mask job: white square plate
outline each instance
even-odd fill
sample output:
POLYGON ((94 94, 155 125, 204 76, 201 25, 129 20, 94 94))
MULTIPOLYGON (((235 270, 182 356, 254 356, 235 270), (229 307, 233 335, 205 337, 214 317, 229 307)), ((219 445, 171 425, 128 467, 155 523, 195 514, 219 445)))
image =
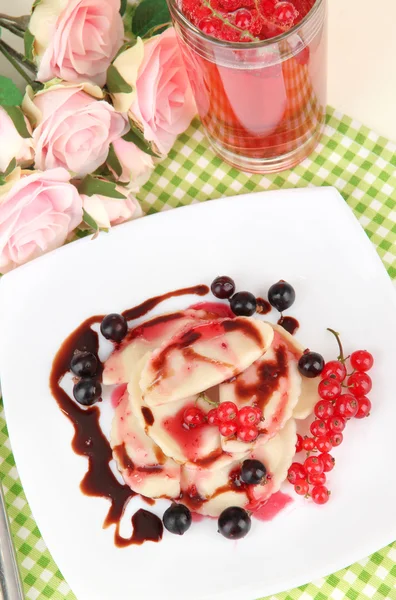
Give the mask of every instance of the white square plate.
MULTIPOLYGON (((330 188, 315 189, 269 192, 224 199, 155 215, 118 227, 92 241, 87 238, 51 253, 3 277, 0 286, 0 366, 7 421, 16 462, 33 514, 54 558, 79 600, 143 600, 155 598, 178 600, 248 600, 293 587, 342 568, 396 539, 396 443, 395 428, 396 298, 392 285, 376 252, 338 192, 330 188), (211 520, 195 523, 183 538, 166 533, 162 542, 117 549, 113 542, 113 531, 101 529, 108 505, 105 499, 85 497, 78 486, 86 470, 85 459, 74 454, 70 446, 73 430, 50 394, 48 380, 53 358, 65 337, 90 315, 120 311, 163 292, 210 281, 220 273, 234 277, 238 287, 265 296, 270 285, 282 277, 293 284, 298 298, 290 311, 301 323, 297 336, 304 345, 323 353, 327 360, 337 355, 336 343, 325 327, 340 330, 346 350, 368 348, 375 356, 372 417, 349 423, 345 443, 334 451, 338 463, 329 478, 332 497, 322 508, 305 501, 296 501, 269 523, 254 521, 250 535, 237 543, 229 542, 216 533, 216 523, 211 520)), ((178 298, 159 307, 157 312, 188 305, 195 298, 178 298)), ((152 510, 161 516, 165 504, 157 504, 152 510)), ((274 310, 269 319, 278 318, 274 310)))

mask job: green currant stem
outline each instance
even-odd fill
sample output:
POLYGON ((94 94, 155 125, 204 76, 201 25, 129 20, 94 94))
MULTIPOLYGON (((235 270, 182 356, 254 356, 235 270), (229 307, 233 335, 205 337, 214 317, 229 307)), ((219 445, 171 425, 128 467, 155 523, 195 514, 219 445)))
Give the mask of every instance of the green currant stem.
POLYGON ((7 50, 7 44, 1 40, 0 41, 0 51, 14 67, 27 82, 28 84, 32 84, 33 83, 31 79, 25 72, 22 68, 7 50))
POLYGON ((259 41, 259 39, 252 35, 249 31, 243 30, 239 28, 226 19, 224 17, 222 14, 214 9, 213 8, 210 3, 210 0, 203 0, 203 5, 209 8, 214 16, 220 20, 223 23, 229 26, 233 29, 241 33, 242 33, 248 38, 253 41, 259 41))
POLYGON ((219 403, 212 400, 203 392, 201 393, 200 393, 196 401, 196 402, 200 399, 216 407, 220 404, 219 403))
POLYGON ((344 363, 346 359, 344 356, 344 354, 342 344, 340 338, 340 334, 334 330, 330 328, 327 328, 328 331, 332 333, 335 337, 338 345, 340 354, 339 353, 338 360, 343 363, 344 363))

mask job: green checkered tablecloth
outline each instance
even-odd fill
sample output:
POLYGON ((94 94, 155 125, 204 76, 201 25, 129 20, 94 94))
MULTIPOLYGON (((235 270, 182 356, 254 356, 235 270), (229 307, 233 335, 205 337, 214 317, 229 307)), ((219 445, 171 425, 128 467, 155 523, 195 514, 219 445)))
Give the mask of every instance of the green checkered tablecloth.
MULTIPOLYGON (((396 145, 332 109, 328 109, 325 133, 315 153, 294 169, 280 174, 262 176, 242 173, 222 162, 209 149, 198 121, 194 121, 188 131, 180 137, 166 160, 156 168, 155 172, 139 196, 146 214, 224 196, 269 189, 314 186, 333 185, 339 190, 354 212, 379 253, 391 278, 396 280, 396 145)), ((2 404, 0 408, 0 472, 27 599, 76 600, 48 551, 32 515, 20 482, 11 449, 2 404)), ((344 570, 296 589, 272 596, 270 600, 368 600, 396 599, 396 542, 344 570)))

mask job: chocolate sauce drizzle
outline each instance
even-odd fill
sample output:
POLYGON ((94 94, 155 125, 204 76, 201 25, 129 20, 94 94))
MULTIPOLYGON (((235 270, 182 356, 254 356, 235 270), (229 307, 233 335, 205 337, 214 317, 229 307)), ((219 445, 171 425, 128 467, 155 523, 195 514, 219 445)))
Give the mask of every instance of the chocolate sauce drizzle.
MULTIPOLYGON (((63 377, 69 370, 71 359, 76 351, 89 351, 97 356, 99 347, 98 334, 91 329, 93 324, 102 322, 103 315, 97 315, 86 320, 66 339, 58 351, 53 362, 50 378, 50 389, 61 410, 71 422, 74 428, 72 447, 76 454, 88 458, 88 469, 81 482, 80 487, 83 493, 89 496, 109 498, 110 506, 102 527, 115 526, 114 543, 121 548, 133 544, 142 544, 145 540, 158 541, 162 538, 163 527, 160 519, 155 515, 143 509, 136 512, 132 518, 133 533, 130 538, 122 538, 119 532, 120 522, 126 506, 130 499, 137 494, 125 484, 121 484, 116 478, 111 470, 112 450, 109 442, 102 432, 99 422, 100 413, 97 406, 85 408, 77 404, 59 385, 63 377)), ((150 299, 137 306, 125 311, 123 315, 129 320, 144 316, 160 303, 169 298, 191 294, 202 296, 209 292, 209 288, 203 284, 177 290, 150 299)), ((103 367, 99 361, 97 377, 101 379, 103 367)))
POLYGON ((292 335, 296 332, 299 327, 299 323, 298 320, 293 317, 289 316, 281 316, 281 317, 277 322, 277 324, 283 327, 286 331, 292 335))

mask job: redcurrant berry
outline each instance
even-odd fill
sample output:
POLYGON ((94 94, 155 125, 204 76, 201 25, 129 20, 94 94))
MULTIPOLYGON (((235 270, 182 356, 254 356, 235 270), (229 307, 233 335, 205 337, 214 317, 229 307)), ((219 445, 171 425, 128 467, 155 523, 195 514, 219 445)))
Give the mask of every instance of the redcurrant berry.
POLYGON ((329 419, 327 423, 329 431, 332 432, 336 433, 340 433, 345 429, 346 421, 341 417, 335 416, 330 419, 329 419))
POLYGON ((346 378, 347 372, 345 365, 339 361, 335 360, 327 362, 321 374, 322 379, 333 378, 341 382, 346 378))
POLYGON ((237 435, 238 439, 244 442, 251 442, 257 439, 259 433, 258 428, 254 425, 247 425, 245 426, 239 427, 237 431, 237 435))
POLYGON ((299 13, 291 2, 280 2, 275 6, 274 13, 275 18, 280 24, 290 26, 292 25, 298 16, 299 13))
POLYGON ((295 462, 293 463, 292 463, 288 470, 288 473, 287 478, 290 483, 295 484, 295 482, 299 479, 305 479, 307 475, 303 465, 301 463, 295 462))
POLYGON ((371 390, 372 386, 372 382, 370 377, 364 372, 357 371, 348 378, 347 383, 350 393, 357 397, 367 395, 371 390))
POLYGON ((357 399, 358 403, 358 409, 354 417, 360 419, 369 416, 371 409, 371 402, 366 396, 362 396, 357 399))
POLYGON ((301 452, 303 448, 302 444, 303 440, 302 436, 299 434, 297 434, 297 439, 295 447, 296 448, 295 452, 297 453, 301 452))
POLYGON ((318 391, 319 395, 322 399, 329 400, 333 400, 339 396, 341 392, 341 386, 340 382, 333 378, 321 380, 318 386, 318 391))
POLYGON ((221 435, 225 437, 230 437, 236 433, 237 431, 237 424, 233 422, 221 422, 219 426, 219 430, 221 435))
POLYGON ((324 465, 320 457, 316 456, 310 456, 305 460, 304 464, 304 468, 306 472, 308 475, 315 474, 319 474, 323 472, 324 470, 324 465))
POLYGON ((255 425, 260 421, 262 417, 262 413, 259 408, 250 406, 245 406, 239 410, 237 417, 238 422, 243 426, 255 425))
POLYGON ((332 448, 333 447, 329 437, 327 436, 321 436, 316 439, 315 443, 316 449, 320 452, 329 452, 332 448))
POLYGON ((221 423, 224 423, 232 421, 236 419, 238 413, 238 409, 235 403, 227 401, 228 402, 221 403, 217 409, 218 418, 221 423))
POLYGON ((190 407, 185 410, 183 416, 183 420, 186 425, 191 428, 198 427, 204 424, 206 420, 205 415, 202 410, 196 407, 190 407))
POLYGON ((315 448, 315 443, 314 439, 309 437, 305 437, 302 442, 302 447, 305 451, 310 452, 314 450, 315 448))
POLYGON ((331 442, 333 447, 337 447, 338 446, 342 443, 343 439, 343 434, 340 432, 332 432, 329 434, 329 438, 331 442))
POLYGON ((252 19, 252 15, 250 11, 245 8, 242 8, 236 12, 235 17, 235 25, 239 28, 243 30, 247 30, 249 27, 251 23, 252 19))
POLYGON ((294 484, 294 488, 295 492, 299 495, 305 496, 308 492, 309 490, 309 486, 306 480, 302 479, 298 479, 294 484))
POLYGON ((325 420, 333 416, 334 412, 333 404, 332 404, 330 400, 322 400, 316 403, 314 410, 315 415, 318 419, 322 419, 325 420))
POLYGON ((313 502, 320 505, 324 504, 328 501, 330 493, 328 489, 323 485, 318 485, 314 487, 313 488, 311 494, 313 502))
POLYGON ((217 408, 212 408, 207 414, 207 420, 208 424, 213 425, 219 425, 218 412, 217 408))
POLYGON ((317 437, 326 435, 328 433, 328 429, 327 424, 324 420, 315 420, 310 426, 310 430, 313 436, 317 437))
POLYGON ((323 485, 326 481, 326 476, 324 472, 320 474, 313 474, 308 476, 308 482, 312 485, 323 485))
POLYGON ((336 399, 334 407, 335 416, 342 417, 348 419, 353 417, 356 415, 358 408, 358 400, 351 394, 342 394, 336 399))
POLYGON ((335 460, 333 456, 328 453, 321 453, 318 458, 320 459, 323 465, 323 470, 324 472, 328 472, 332 470, 334 468, 335 464, 335 460))
POLYGON ((365 350, 359 350, 352 353, 350 357, 350 361, 352 368, 358 371, 365 372, 371 369, 374 363, 374 359, 371 353, 365 350))

